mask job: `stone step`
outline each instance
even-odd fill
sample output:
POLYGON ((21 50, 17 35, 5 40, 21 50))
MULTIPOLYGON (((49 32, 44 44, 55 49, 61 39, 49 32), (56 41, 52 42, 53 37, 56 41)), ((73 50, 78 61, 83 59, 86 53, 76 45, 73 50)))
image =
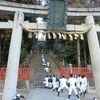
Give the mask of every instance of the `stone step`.
POLYGON ((35 86, 44 86, 43 82, 40 81, 36 81, 35 84, 35 86))
POLYGON ((35 88, 45 88, 45 86, 35 86, 35 88))

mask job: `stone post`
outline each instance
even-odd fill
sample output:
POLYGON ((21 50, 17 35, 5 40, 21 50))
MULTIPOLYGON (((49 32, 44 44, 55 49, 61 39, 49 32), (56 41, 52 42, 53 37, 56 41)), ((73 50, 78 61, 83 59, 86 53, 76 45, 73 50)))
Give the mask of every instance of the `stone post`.
POLYGON ((85 20, 85 24, 88 24, 86 25, 92 28, 88 31, 87 36, 89 48, 91 60, 93 69, 95 83, 96 89, 96 94, 98 99, 100 99, 100 49, 97 33, 95 28, 95 24, 93 16, 87 16, 85 20))
POLYGON ((3 94, 2 100, 10 100, 14 99, 16 92, 17 81, 18 75, 19 64, 20 56, 21 45, 22 37, 22 28, 21 24, 23 23, 24 19, 24 14, 21 12, 16 12, 14 18, 14 23, 12 33, 10 46, 8 59, 7 68, 5 82, 3 94))

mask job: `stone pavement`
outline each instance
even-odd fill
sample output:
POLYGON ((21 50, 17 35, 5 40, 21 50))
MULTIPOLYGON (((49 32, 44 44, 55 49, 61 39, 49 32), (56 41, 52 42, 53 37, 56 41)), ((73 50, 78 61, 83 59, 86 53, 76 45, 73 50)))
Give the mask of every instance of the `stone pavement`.
MULTIPOLYGON (((66 100, 68 96, 68 93, 65 89, 64 92, 59 95, 61 96, 57 96, 57 92, 52 91, 52 89, 51 89, 37 88, 33 90, 27 95, 27 96, 26 100, 66 100)), ((88 93, 89 94, 84 97, 85 98, 81 97, 81 100, 92 100, 94 96, 94 93, 88 93)), ((72 95, 70 100, 77 100, 76 96, 73 94, 73 97, 72 95)))

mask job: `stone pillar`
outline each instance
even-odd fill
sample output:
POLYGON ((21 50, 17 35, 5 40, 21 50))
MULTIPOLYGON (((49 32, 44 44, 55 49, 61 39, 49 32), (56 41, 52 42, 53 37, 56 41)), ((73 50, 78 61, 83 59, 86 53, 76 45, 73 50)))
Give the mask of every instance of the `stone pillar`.
POLYGON ((97 34, 95 27, 95 24, 93 16, 87 16, 85 20, 85 24, 86 24, 92 28, 88 31, 87 36, 89 48, 91 59, 93 70, 95 83, 96 89, 96 94, 98 99, 100 99, 100 48, 98 39, 97 34))
POLYGON ((8 59, 7 68, 6 77, 4 86, 4 90, 2 100, 10 100, 14 99, 16 92, 17 81, 18 75, 19 62, 20 58, 21 43, 22 39, 22 28, 21 24, 22 24, 24 20, 24 16, 23 13, 19 12, 16 12, 14 18, 14 23, 12 33, 10 46, 8 59))

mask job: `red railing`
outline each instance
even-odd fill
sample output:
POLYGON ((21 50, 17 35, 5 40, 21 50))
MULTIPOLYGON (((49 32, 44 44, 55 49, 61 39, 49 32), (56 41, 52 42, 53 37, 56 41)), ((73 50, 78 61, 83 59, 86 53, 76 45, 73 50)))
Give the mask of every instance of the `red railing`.
MULTIPOLYGON (((27 68, 19 68, 18 79, 19 80, 30 80, 30 68, 29 67, 27 68)), ((0 80, 5 80, 6 70, 6 68, 0 68, 0 80)))
POLYGON ((68 78, 70 75, 71 74, 76 75, 80 74, 81 75, 85 74, 88 79, 91 80, 93 79, 93 73, 92 68, 86 68, 88 67, 82 68, 77 68, 79 67, 71 68, 66 68, 62 67, 60 70, 60 75, 63 76, 64 76, 68 78))

